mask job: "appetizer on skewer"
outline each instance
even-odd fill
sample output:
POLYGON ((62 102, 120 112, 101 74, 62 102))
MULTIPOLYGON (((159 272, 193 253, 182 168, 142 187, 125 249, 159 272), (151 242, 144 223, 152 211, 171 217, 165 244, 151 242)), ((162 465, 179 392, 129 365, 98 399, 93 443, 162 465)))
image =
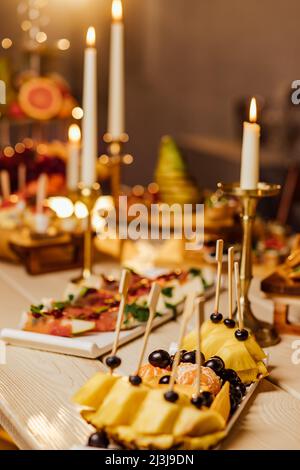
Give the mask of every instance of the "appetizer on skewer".
MULTIPOLYGON (((264 352, 257 343, 252 333, 244 329, 243 318, 243 314, 240 302, 240 287, 238 262, 234 264, 235 276, 236 297, 238 312, 238 326, 230 327, 219 329, 205 327, 210 320, 204 324, 201 330, 202 346, 202 351, 206 357, 212 357, 212 360, 218 368, 218 358, 221 358, 227 369, 234 369, 240 378, 245 383, 250 383, 259 380, 262 376, 266 376, 268 373, 263 361, 266 357, 264 352)), ((195 349, 197 342, 197 330, 193 330, 185 339, 183 346, 186 349, 195 349)), ((229 275, 229 282, 230 286, 229 291, 229 297, 232 296, 232 275, 229 275)), ((232 310, 232 302, 229 298, 229 317, 232 310)))

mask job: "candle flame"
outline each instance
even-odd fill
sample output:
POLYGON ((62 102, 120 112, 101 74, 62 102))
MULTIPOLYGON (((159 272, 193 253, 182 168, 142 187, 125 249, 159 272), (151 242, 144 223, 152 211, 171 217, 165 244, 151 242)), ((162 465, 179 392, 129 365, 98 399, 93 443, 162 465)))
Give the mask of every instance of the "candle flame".
POLYGON ((251 100, 249 116, 249 119, 251 123, 255 123, 257 120, 257 106, 256 99, 253 97, 251 100))
POLYGON ((91 26, 88 29, 86 37, 86 42, 89 47, 93 47, 95 46, 96 38, 95 28, 91 26))
POLYGON ((70 125, 68 132, 69 141, 73 143, 79 143, 81 138, 81 132, 80 128, 77 124, 74 124, 70 125))
POLYGON ((112 17, 114 21, 121 21, 123 17, 123 10, 122 1, 120 0, 113 0, 112 5, 112 17))

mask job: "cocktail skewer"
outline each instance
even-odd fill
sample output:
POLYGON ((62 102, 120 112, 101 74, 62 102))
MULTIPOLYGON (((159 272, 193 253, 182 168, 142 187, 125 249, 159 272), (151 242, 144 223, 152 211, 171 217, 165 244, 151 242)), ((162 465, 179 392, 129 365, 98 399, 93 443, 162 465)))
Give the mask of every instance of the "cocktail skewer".
POLYGON ((4 200, 8 200, 10 196, 11 193, 10 180, 9 174, 7 170, 3 170, 0 175, 1 179, 1 183, 2 195, 4 200))
POLYGON ((121 274, 121 277, 119 287, 119 293, 121 297, 116 325, 115 332, 115 336, 112 350, 111 355, 106 358, 106 364, 110 369, 112 375, 114 369, 120 366, 122 360, 116 355, 118 350, 120 334, 121 329, 124 317, 124 312, 126 304, 129 284, 130 280, 130 272, 126 269, 124 269, 121 274))
POLYGON ((140 354, 137 367, 135 374, 130 376, 129 380, 132 385, 138 385, 143 381, 139 375, 140 368, 141 368, 149 338, 153 323, 156 313, 156 308, 161 290, 161 286, 156 281, 152 285, 148 300, 149 315, 143 340, 142 348, 140 354))
POLYGON ((201 391, 201 379, 202 373, 201 366, 202 368, 201 349, 201 329, 202 323, 204 316, 204 309, 205 299, 206 298, 202 297, 196 300, 196 321, 197 341, 196 360, 197 366, 197 370, 196 391, 196 395, 200 395, 201 391))
POLYGON ((228 250, 228 316, 229 317, 224 320, 224 324, 229 328, 234 328, 235 326, 235 322, 233 319, 233 279, 234 257, 234 247, 230 247, 228 250))
POLYGON ((223 254, 224 243, 222 239, 221 239, 217 241, 216 246, 216 250, 217 272, 216 289, 215 302, 214 311, 212 314, 210 318, 212 322, 217 323, 221 322, 223 318, 222 314, 219 312, 220 288, 221 289, 222 266, 223 254))
POLYGON ((239 266, 238 262, 234 263, 235 282, 236 300, 237 304, 238 318, 238 322, 239 328, 235 333, 236 338, 241 341, 247 340, 248 336, 248 332, 244 327, 244 323, 243 312, 241 304, 241 294, 240 279, 239 266))
POLYGON ((180 328, 178 343, 178 350, 175 355, 172 367, 172 371, 169 386, 169 390, 163 395, 167 401, 174 402, 179 398, 178 394, 174 390, 175 382, 179 363, 180 359, 180 352, 185 334, 188 322, 193 314, 195 305, 196 293, 194 292, 189 292, 186 299, 185 304, 184 310, 181 323, 180 328))

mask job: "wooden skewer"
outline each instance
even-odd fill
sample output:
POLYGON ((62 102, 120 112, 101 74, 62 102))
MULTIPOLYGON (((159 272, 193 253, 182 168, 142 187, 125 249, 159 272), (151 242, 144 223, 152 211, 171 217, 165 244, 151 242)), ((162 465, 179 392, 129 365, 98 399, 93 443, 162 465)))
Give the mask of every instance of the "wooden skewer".
POLYGON ((24 190, 26 185, 26 167, 24 163, 21 163, 18 167, 18 189, 20 192, 24 190))
POLYGON ((197 349, 196 353, 197 367, 197 372, 196 391, 198 396, 200 395, 202 391, 201 386, 201 381, 202 373, 201 366, 202 368, 201 353, 201 328, 204 316, 204 309, 205 299, 206 298, 202 297, 196 300, 196 320, 197 342, 197 349))
POLYGON ((240 281, 239 266, 238 262, 234 262, 235 281, 236 297, 238 314, 239 330, 243 330, 244 328, 243 314, 242 313, 240 298, 241 296, 240 291, 241 293, 240 286, 240 281))
POLYGON ((193 314, 195 305, 196 293, 194 292, 189 292, 186 299, 185 304, 184 310, 181 323, 178 342, 178 350, 176 354, 175 354, 170 381, 169 385, 169 389, 171 392, 174 388, 180 357, 180 352, 185 334, 188 322, 193 314))
POLYGON ((112 355, 116 355, 119 343, 119 339, 121 327, 123 322, 124 314, 124 310, 126 305, 128 290, 130 279, 130 272, 126 269, 125 268, 122 272, 119 287, 119 293, 121 296, 117 320, 115 332, 115 337, 112 350, 112 355))
POLYGON ((217 241, 216 247, 216 251, 217 271, 216 294, 215 298, 215 302, 214 313, 218 314, 219 306, 220 291, 221 285, 222 267, 223 253, 224 243, 222 239, 221 239, 217 241))
POLYGON ((43 211, 43 205, 46 198, 47 190, 47 185, 48 179, 46 174, 41 174, 38 179, 37 187, 36 204, 36 212, 38 213, 42 213, 43 211))
POLYGON ((233 313, 233 277, 234 257, 234 247, 230 247, 228 251, 228 315, 229 319, 232 319, 233 313))
POLYGON ((156 312, 156 308, 161 290, 161 286, 155 281, 152 285, 148 300, 149 315, 143 340, 142 348, 138 362, 137 370, 135 375, 138 376, 144 357, 149 337, 152 327, 153 321, 155 317, 156 312))
POLYGON ((3 199, 9 199, 11 192, 10 183, 10 179, 9 174, 7 170, 3 170, 0 175, 1 179, 1 186, 3 199))

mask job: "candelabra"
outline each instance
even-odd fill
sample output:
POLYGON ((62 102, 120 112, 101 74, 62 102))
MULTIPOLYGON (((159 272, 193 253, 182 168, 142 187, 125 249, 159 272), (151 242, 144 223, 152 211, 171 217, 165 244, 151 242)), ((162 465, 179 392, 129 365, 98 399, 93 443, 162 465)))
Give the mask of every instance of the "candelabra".
POLYGON ((243 228, 243 234, 242 251, 240 271, 241 287, 241 302, 244 314, 245 325, 252 330, 261 346, 266 347, 273 345, 279 342, 278 334, 272 325, 266 322, 258 320, 254 315, 251 309, 251 304, 248 295, 252 277, 252 242, 253 226, 256 214, 257 204, 261 198, 276 196, 280 190, 280 186, 275 184, 259 183, 257 189, 243 189, 236 183, 227 184, 219 183, 218 187, 226 195, 235 197, 241 201, 242 211, 241 216, 243 228))
POLYGON ((116 208, 118 205, 119 197, 121 190, 121 166, 124 158, 128 158, 132 159, 131 155, 124 155, 123 150, 124 144, 128 142, 129 138, 127 134, 123 134, 118 138, 114 138, 108 133, 104 135, 104 142, 108 144, 108 154, 104 156, 108 157, 108 163, 110 168, 111 174, 111 189, 115 204, 116 208))
MULTIPOLYGON (((83 260, 82 273, 79 280, 88 280, 93 273, 93 233, 92 218, 93 210, 95 203, 101 194, 100 187, 99 183, 95 183, 90 187, 85 186, 82 182, 78 186, 78 190, 76 194, 76 201, 82 202, 85 206, 87 210, 86 225, 84 232, 83 260)), ((73 201, 75 196, 73 193, 73 201)))

